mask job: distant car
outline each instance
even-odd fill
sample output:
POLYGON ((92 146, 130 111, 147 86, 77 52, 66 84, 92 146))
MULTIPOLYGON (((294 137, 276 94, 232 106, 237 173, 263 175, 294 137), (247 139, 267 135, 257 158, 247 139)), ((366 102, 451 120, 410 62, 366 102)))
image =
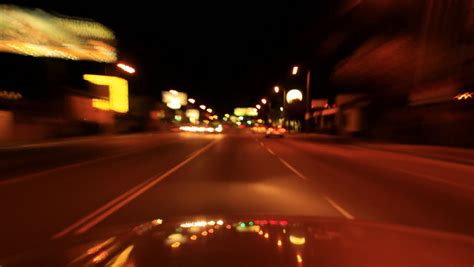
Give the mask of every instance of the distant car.
POLYGON ((285 128, 277 127, 270 127, 266 129, 265 136, 268 138, 273 136, 283 138, 286 132, 286 130, 285 128))

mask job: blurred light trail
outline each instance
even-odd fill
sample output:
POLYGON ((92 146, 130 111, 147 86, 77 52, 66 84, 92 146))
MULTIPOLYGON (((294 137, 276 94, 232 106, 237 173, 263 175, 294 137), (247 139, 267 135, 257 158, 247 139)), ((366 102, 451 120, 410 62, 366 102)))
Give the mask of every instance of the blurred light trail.
POLYGON ((123 63, 118 63, 117 66, 118 67, 128 73, 133 74, 137 71, 132 67, 123 63))
POLYGON ((472 98, 474 93, 469 92, 465 92, 465 93, 460 94, 454 97, 457 100, 466 100, 470 98, 472 98))

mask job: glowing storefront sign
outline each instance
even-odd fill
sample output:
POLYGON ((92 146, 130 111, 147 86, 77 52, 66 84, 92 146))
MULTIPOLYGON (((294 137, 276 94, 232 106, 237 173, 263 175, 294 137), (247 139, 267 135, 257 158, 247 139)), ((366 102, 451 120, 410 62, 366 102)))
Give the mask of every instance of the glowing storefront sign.
MULTIPOLYGON (((109 109, 120 113, 124 113, 128 112, 129 108, 128 101, 128 84, 127 80, 118 77, 110 76, 98 75, 86 74, 82 77, 86 80, 94 84, 104 86, 108 86, 109 92, 109 109)), ((106 109, 106 105, 103 99, 92 99, 92 106, 102 109, 106 109)))
POLYGON ((250 116, 248 117, 258 116, 258 112, 257 108, 251 107, 239 107, 234 109, 234 115, 239 117, 240 116, 250 116))

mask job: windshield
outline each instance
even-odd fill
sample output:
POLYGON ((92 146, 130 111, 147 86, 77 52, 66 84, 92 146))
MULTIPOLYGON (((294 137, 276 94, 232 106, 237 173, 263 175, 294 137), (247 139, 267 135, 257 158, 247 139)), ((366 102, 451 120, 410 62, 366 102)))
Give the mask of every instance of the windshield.
POLYGON ((77 237, 95 230, 135 224, 160 218, 207 216, 253 215, 259 218, 297 216, 392 224, 453 233, 470 237, 474 236, 474 126, 473 51, 474 1, 338 0, 309 3, 283 2, 268 3, 243 2, 221 5, 212 1, 151 3, 144 1, 101 3, 83 1, 0 4, 0 237, 0 257, 36 248, 53 240, 77 237))

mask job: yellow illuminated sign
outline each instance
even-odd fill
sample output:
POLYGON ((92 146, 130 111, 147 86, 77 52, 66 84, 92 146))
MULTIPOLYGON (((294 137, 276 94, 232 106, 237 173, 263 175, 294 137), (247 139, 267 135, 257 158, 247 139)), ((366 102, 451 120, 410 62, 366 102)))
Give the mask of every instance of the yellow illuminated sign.
POLYGON ((242 108, 235 108, 234 111, 234 115, 237 116, 258 116, 258 112, 257 108, 249 107, 244 107, 242 108))
POLYGON ((106 110, 106 111, 110 110, 110 102, 108 100, 100 99, 92 99, 92 106, 95 108, 102 110, 106 110))
MULTIPOLYGON (((121 113, 125 113, 129 111, 128 94, 128 84, 127 80, 118 77, 110 76, 98 75, 86 74, 82 77, 86 80, 94 84, 104 86, 108 86, 109 90, 109 98, 108 102, 110 110, 121 113)), ((107 105, 103 101, 107 100, 93 99, 92 102, 92 106, 100 109, 107 110, 107 105)))

